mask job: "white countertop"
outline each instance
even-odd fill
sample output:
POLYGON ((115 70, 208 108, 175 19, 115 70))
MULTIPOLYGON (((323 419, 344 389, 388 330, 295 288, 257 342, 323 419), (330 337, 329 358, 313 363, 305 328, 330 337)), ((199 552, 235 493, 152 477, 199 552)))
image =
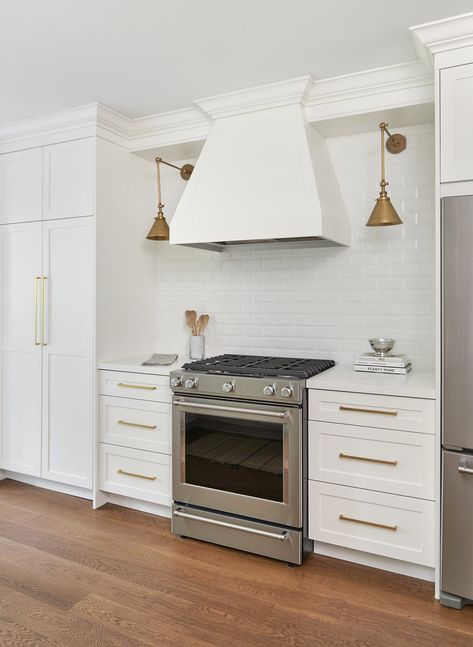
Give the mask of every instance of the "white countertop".
POLYGON ((436 399, 436 391, 435 372, 427 370, 413 370, 407 375, 376 374, 354 371, 352 366, 338 365, 318 375, 307 380, 307 388, 315 389, 354 392, 430 399, 436 399))
POLYGON ((173 364, 166 366, 142 366, 142 362, 147 360, 151 356, 151 352, 147 355, 98 362, 98 369, 103 370, 108 370, 146 374, 168 376, 170 372, 179 368, 186 362, 190 361, 188 357, 182 356, 178 356, 178 358, 173 364))

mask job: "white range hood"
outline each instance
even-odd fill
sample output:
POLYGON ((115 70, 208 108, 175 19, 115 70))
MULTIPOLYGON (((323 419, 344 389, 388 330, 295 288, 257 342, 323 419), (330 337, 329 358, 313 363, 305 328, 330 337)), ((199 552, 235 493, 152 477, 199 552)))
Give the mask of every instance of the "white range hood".
POLYGON ((288 84, 277 84, 199 101, 198 105, 212 116, 214 123, 170 224, 170 243, 219 250, 235 245, 258 243, 276 243, 293 246, 349 245, 351 241, 351 228, 325 141, 305 119, 303 104, 308 78, 293 80, 289 97, 287 93, 288 84))

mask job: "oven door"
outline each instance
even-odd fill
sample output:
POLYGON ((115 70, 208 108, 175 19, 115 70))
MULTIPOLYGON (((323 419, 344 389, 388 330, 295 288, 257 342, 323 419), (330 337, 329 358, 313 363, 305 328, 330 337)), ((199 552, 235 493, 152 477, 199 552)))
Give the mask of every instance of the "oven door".
POLYGON ((173 397, 173 497, 174 501, 298 528, 302 526, 302 410, 296 407, 177 396, 173 397))

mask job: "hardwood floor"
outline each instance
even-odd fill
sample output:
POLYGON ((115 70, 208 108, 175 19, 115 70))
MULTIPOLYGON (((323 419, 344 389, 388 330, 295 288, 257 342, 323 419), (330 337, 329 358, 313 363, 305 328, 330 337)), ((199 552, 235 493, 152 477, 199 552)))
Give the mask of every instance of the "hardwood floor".
POLYGON ((283 645, 294 647, 471 647, 473 643, 473 606, 460 612, 443 608, 434 600, 432 584, 314 555, 300 568, 290 568, 279 562, 190 540, 182 540, 170 534, 168 520, 110 505, 94 512, 89 502, 7 480, 0 482, 0 647, 31 647, 261 647, 283 645))

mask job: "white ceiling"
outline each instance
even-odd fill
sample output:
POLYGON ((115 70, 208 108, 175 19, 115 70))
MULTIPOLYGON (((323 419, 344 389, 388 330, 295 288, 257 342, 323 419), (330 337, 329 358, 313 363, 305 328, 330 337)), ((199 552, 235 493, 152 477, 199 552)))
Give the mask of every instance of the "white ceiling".
POLYGON ((376 0, 184 0, 0 0, 0 123, 22 119, 93 102, 100 102, 132 118, 190 106, 193 99, 309 74, 318 79, 413 60, 417 57, 408 30, 409 26, 473 10, 473 0, 400 0, 388 6, 376 0))

